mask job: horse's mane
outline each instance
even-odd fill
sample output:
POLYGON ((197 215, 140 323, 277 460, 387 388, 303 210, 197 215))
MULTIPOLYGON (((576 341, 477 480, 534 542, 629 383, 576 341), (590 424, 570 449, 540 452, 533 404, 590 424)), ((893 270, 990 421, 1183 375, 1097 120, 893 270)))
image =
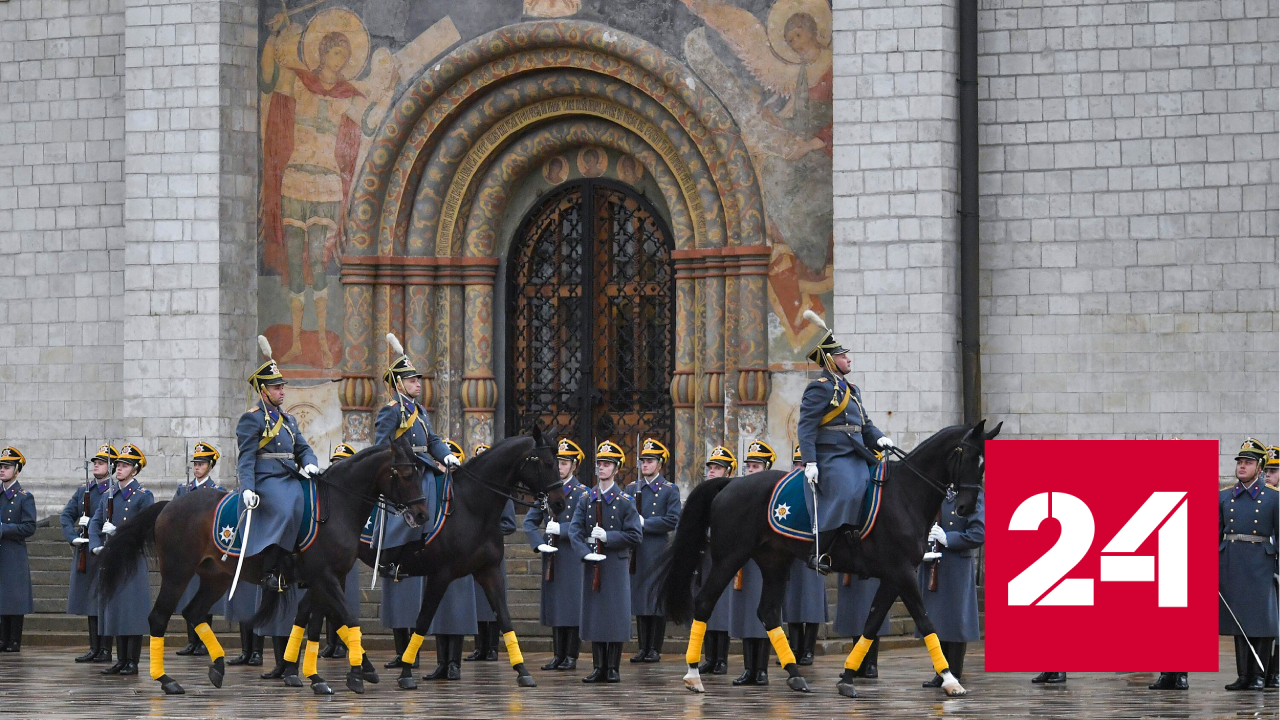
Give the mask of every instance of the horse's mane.
MULTIPOLYGON (((909 452, 908 456, 918 453, 925 454, 939 450, 937 446, 957 442, 971 427, 964 425, 954 425, 943 428, 925 439, 909 452), (954 437, 958 433, 960 437, 954 437)), ((896 459, 889 462, 901 462, 896 459)))

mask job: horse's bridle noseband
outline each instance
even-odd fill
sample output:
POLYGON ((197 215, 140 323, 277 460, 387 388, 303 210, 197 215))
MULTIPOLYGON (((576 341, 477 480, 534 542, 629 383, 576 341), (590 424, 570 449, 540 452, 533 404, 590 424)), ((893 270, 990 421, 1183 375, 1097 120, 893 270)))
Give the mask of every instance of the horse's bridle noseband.
POLYGON ((904 466, 929 485, 949 498, 958 490, 973 489, 981 491, 982 487, 981 483, 957 483, 955 479, 967 449, 979 454, 980 450, 966 439, 962 439, 958 446, 953 448, 949 456, 948 467, 948 481, 945 485, 927 476, 906 459, 908 454, 895 446, 888 447, 888 452, 895 455, 904 466))
MULTIPOLYGON (((546 510, 548 505, 548 498, 547 489, 534 490, 530 489, 533 499, 532 501, 524 500, 518 492, 510 491, 504 487, 496 485, 472 471, 463 469, 460 465, 456 472, 463 473, 486 490, 505 498, 522 507, 546 510)), ((515 471, 519 474, 530 461, 541 462, 542 457, 538 454, 545 450, 549 451, 555 449, 551 444, 535 445, 534 455, 528 456, 521 460, 515 471)), ((456 470, 446 467, 446 474, 450 475, 456 470)))

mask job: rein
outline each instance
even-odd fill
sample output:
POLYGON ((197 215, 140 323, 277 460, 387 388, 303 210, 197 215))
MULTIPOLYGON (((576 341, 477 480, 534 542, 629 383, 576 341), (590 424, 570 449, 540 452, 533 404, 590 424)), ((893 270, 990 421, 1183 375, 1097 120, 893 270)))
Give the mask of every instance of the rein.
POLYGON ((957 484, 954 480, 956 471, 963 459, 965 450, 968 449, 977 452, 977 448, 966 440, 962 440, 960 444, 953 448, 949 456, 948 471, 949 481, 945 484, 927 476, 908 460, 908 454, 895 446, 888 448, 888 452, 896 456, 905 467, 931 487, 940 492, 945 496, 949 496, 958 489, 982 489, 981 484, 963 483, 957 484))
MULTIPOLYGON (((533 496, 532 502, 522 499, 521 493, 493 483, 471 470, 458 465, 456 472, 463 474, 478 484, 484 489, 508 500, 519 506, 530 508, 547 509, 547 495, 545 491, 530 491, 533 496)), ((515 472, 519 473, 528 462, 532 461, 536 462, 541 459, 535 455, 525 457, 517 466, 515 472)), ((446 466, 446 475, 451 477, 456 469, 446 466)), ((546 449, 551 449, 551 445, 543 445, 535 448, 535 452, 546 449)))
MULTIPOLYGON (((342 485, 325 479, 328 469, 312 476, 308 476, 287 464, 281 463, 297 478, 303 480, 313 480, 318 486, 323 485, 338 491, 363 502, 373 503, 374 509, 385 508, 388 512, 403 516, 408 510, 409 505, 426 500, 425 496, 420 496, 403 503, 394 502, 379 494, 375 496, 358 492, 342 485)), ((399 478, 405 477, 400 473, 399 467, 414 467, 413 463, 393 464, 391 472, 399 478)))

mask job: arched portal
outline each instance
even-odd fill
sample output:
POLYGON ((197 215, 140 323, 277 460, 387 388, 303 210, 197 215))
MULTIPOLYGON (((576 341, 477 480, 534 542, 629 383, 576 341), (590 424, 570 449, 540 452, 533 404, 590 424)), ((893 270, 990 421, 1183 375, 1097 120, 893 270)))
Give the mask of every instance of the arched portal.
POLYGON ((520 225, 508 256, 506 332, 506 427, 525 428, 536 422, 574 440, 590 455, 596 442, 611 438, 631 453, 642 437, 655 437, 669 447, 673 445, 674 419, 670 385, 674 363, 675 287, 671 258, 672 236, 656 210, 631 188, 607 181, 585 180, 569 184, 541 199, 520 225))

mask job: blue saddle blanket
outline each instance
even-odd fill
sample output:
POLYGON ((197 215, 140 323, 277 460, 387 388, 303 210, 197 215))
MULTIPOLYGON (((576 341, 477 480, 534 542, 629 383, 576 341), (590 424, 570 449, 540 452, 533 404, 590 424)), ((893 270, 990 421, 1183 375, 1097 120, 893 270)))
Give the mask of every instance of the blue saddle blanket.
MULTIPOLYGON (((446 474, 442 476, 437 475, 436 484, 436 491, 434 500, 435 516, 429 520, 430 526, 424 538, 424 545, 429 543, 438 535, 451 511, 452 491, 452 474, 446 474)), ((361 542, 372 547, 376 539, 375 534, 377 528, 379 508, 375 506, 365 524, 361 536, 361 542)))
MULTIPOLYGON (((216 506, 212 532, 215 545, 222 552, 232 557, 239 557, 243 538, 243 519, 241 493, 232 492, 225 495, 216 506)), ((309 548, 317 536, 319 516, 318 498, 315 482, 311 480, 300 481, 304 496, 304 508, 295 548, 298 553, 309 548)))
MULTIPOLYGON (((810 505, 812 501, 806 493, 806 484, 803 468, 797 468, 779 480, 774 489, 768 507, 768 521, 772 530, 788 538, 813 542, 813 517, 810 505)), ((862 501, 857 528, 861 538, 865 539, 873 529, 880 505, 886 464, 882 462, 873 468, 871 481, 862 501)))

